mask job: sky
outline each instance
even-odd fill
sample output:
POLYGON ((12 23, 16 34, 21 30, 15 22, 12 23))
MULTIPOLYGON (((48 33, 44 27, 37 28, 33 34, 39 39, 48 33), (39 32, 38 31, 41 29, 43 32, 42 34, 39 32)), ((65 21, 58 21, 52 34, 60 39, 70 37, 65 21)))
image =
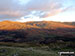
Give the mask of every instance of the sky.
POLYGON ((0 0, 0 21, 8 20, 21 22, 34 21, 54 21, 69 22, 75 22, 75 0, 0 0))

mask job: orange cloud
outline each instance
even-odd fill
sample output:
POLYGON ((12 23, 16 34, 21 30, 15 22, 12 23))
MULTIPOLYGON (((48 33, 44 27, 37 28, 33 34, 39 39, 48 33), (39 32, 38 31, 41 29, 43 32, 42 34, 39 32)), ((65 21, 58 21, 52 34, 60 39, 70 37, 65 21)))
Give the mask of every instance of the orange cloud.
POLYGON ((71 7, 72 6, 62 9, 61 8, 53 10, 49 12, 44 16, 45 18, 48 17, 53 16, 60 13, 70 9, 71 7))

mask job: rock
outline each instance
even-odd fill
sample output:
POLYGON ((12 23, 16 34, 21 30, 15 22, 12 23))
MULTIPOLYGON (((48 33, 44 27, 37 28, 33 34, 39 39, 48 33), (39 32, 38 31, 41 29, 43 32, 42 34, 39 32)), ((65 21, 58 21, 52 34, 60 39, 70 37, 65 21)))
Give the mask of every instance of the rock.
POLYGON ((0 50, 1 53, 4 53, 8 51, 5 49, 1 49, 3 50, 0 50))
POLYGON ((19 56, 17 52, 16 54, 11 55, 13 56, 19 56))

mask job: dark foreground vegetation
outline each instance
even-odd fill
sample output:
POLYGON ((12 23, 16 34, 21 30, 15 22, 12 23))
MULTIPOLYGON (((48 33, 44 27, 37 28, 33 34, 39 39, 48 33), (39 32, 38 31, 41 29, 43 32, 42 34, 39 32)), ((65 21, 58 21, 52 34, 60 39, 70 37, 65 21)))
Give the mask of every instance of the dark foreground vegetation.
MULTIPOLYGON (((41 45, 42 44, 38 45, 31 44, 21 43, 16 43, 4 42, 0 42, 0 56, 59 56, 58 52, 63 51, 70 51, 75 52, 75 49, 72 48, 62 47, 62 44, 57 44, 59 45, 52 43, 49 45, 43 45, 45 44, 41 45)), ((65 45, 65 44, 64 43, 64 45, 65 45)))

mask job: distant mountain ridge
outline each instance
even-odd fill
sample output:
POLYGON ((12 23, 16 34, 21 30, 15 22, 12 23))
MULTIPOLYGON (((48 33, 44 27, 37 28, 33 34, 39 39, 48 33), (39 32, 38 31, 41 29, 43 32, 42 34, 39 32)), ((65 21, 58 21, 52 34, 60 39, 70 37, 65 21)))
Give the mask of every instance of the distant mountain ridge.
POLYGON ((21 29, 34 28, 38 28, 51 29, 64 28, 75 28, 74 24, 73 26, 72 23, 64 22, 65 23, 60 22, 48 21, 39 21, 35 22, 37 21, 26 22, 24 23, 20 22, 8 21, 3 21, 1 22, 0 23, 0 30, 14 30, 21 29))
POLYGON ((47 29, 51 29, 64 28, 75 28, 74 23, 73 21, 73 23, 65 22, 64 23, 60 22, 48 21, 39 21, 35 22, 37 21, 25 22, 26 23, 12 21, 4 21, 0 22, 0 31, 1 29, 4 30, 2 29, 7 30, 11 30, 15 29, 13 30, 21 29, 34 28, 40 28, 47 29))

